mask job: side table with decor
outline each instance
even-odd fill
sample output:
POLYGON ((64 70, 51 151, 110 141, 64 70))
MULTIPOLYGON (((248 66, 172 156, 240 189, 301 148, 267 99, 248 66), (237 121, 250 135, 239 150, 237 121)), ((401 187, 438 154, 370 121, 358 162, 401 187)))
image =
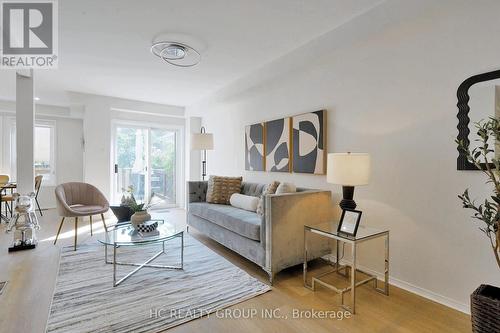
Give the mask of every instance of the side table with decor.
POLYGON ((320 284, 336 292, 341 294, 341 306, 355 315, 356 308, 356 288, 362 285, 373 281, 375 290, 385 295, 389 296, 389 230, 362 226, 357 227, 357 231, 355 236, 342 232, 337 222, 328 222, 320 224, 304 226, 304 249, 303 276, 304 286, 309 289, 315 291, 315 285, 320 284), (315 276, 311 277, 311 284, 308 283, 308 262, 311 258, 308 257, 308 241, 310 233, 335 241, 335 248, 333 269, 315 276), (384 267, 384 284, 382 289, 377 286, 379 282, 377 276, 362 270, 357 265, 357 246, 361 243, 378 238, 385 238, 384 267), (333 273, 348 278, 350 277, 350 285, 345 288, 339 288, 325 281, 324 277, 333 273), (341 264, 341 258, 339 258, 339 247, 345 243, 351 246, 352 259, 350 263, 341 264), (350 306, 344 304, 344 293, 350 292, 351 302, 350 306), (361 280, 356 280, 358 271, 367 277, 361 280))

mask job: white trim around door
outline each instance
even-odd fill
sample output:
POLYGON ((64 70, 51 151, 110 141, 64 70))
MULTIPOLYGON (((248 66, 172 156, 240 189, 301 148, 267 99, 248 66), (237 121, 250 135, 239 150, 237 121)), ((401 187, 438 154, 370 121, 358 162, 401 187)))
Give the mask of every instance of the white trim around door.
POLYGON ((133 128, 145 131, 145 168, 145 193, 150 193, 152 174, 151 162, 150 158, 151 154, 151 132, 155 130, 166 130, 175 132, 175 203, 173 203, 159 208, 178 207, 182 207, 184 203, 185 192, 185 172, 184 168, 185 154, 184 147, 185 137, 185 131, 184 126, 178 125, 160 124, 148 122, 121 120, 115 119, 111 121, 111 132, 110 167, 109 165, 111 196, 112 203, 119 203, 120 199, 117 176, 115 168, 115 164, 117 164, 116 145, 116 135, 118 127, 133 128))

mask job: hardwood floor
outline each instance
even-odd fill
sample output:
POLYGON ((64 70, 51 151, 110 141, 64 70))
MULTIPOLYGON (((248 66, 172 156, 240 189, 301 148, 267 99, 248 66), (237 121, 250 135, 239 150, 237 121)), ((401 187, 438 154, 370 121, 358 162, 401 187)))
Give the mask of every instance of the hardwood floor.
MULTIPOLYGON (((295 267, 278 274, 272 291, 234 306, 229 309, 239 309, 232 315, 245 314, 250 315, 252 310, 256 312, 252 319, 219 318, 225 311, 192 321, 169 330, 176 333, 197 332, 367 332, 470 332, 470 317, 462 313, 393 286, 389 297, 377 293, 368 285, 360 287, 357 294, 357 315, 340 320, 336 319, 294 318, 294 313, 302 309, 302 316, 311 315, 311 310, 343 311, 339 305, 339 296, 324 287, 314 292, 302 287, 302 272, 300 267, 295 267), (264 314, 273 312, 280 318, 268 319, 264 314)), ((69 220, 63 227, 58 245, 54 246, 53 241, 60 221, 54 209, 45 212, 41 220, 42 229, 39 233, 40 245, 34 250, 8 254, 7 249, 10 244, 12 235, 5 234, 5 222, 0 227, 0 281, 9 280, 8 284, 0 298, 0 333, 44 333, 58 269, 60 246, 69 246, 73 244, 74 231, 73 224, 69 220)), ((190 234, 219 254, 257 278, 267 283, 267 276, 259 267, 190 228, 190 234)), ((175 209, 165 214, 165 218, 180 224, 185 224, 185 212, 180 209, 175 209)), ((78 241, 83 242, 91 236, 87 218, 84 222, 79 224, 78 241)), ((94 233, 102 231, 102 225, 98 219, 94 219, 94 233)))

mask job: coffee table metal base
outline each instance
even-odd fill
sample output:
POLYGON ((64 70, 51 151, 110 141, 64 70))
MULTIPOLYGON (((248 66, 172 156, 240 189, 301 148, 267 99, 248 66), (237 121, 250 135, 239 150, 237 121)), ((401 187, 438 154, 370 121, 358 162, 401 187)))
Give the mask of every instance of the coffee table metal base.
POLYGON ((180 266, 158 265, 150 263, 161 255, 166 254, 165 249, 165 241, 162 242, 162 250, 157 253, 143 263, 137 263, 121 262, 117 261, 117 249, 121 246, 116 244, 112 245, 105 245, 105 264, 113 264, 113 287, 116 287, 143 268, 145 267, 154 268, 166 269, 183 270, 184 244, 184 240, 182 232, 179 237, 181 238, 181 252, 180 257, 181 261, 180 266), (117 281, 116 274, 116 265, 131 266, 136 266, 137 268, 132 271, 122 278, 117 281), (113 246, 113 261, 108 260, 108 246, 113 246))

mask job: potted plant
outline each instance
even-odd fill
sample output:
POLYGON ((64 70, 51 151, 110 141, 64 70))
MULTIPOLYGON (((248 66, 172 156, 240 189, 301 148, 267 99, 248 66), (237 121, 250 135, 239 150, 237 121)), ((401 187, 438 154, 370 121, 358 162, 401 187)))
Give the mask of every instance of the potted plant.
POLYGON ((137 230, 137 226, 147 221, 151 220, 151 216, 148 212, 148 209, 152 208, 152 207, 157 205, 166 199, 161 195, 155 194, 153 191, 149 198, 150 199, 143 203, 138 203, 133 196, 129 204, 130 209, 135 213, 131 217, 131 223, 137 230), (156 197, 159 200, 155 200, 156 197))
MULTIPOLYGON (((495 155, 494 147, 490 146, 493 139, 495 145, 500 143, 500 119, 490 118, 486 121, 481 121, 475 124, 478 138, 474 141, 478 143, 477 147, 470 149, 468 142, 457 141, 460 150, 466 154, 468 160, 472 163, 488 177, 486 184, 492 185, 492 195, 479 204, 470 199, 468 188, 463 194, 458 196, 461 200, 464 208, 473 210, 472 218, 481 221, 481 225, 480 230, 484 232, 488 239, 498 266, 500 269, 500 158, 495 155)), ((472 328, 474 332, 500 332, 500 288, 488 285, 482 285, 475 290, 471 296, 471 310, 472 328)))
POLYGON ((131 217, 131 223, 136 229, 138 225, 139 225, 151 219, 151 215, 147 212, 148 207, 144 203, 138 204, 135 202, 130 205, 130 207, 134 213, 131 217))
POLYGON ((135 202, 135 198, 133 194, 134 190, 133 184, 126 188, 122 188, 122 194, 121 201, 119 206, 110 206, 110 207, 117 219, 118 223, 125 222, 129 222, 134 212, 130 207, 135 202))
POLYGON ((134 203, 135 203, 135 198, 133 192, 134 194, 135 189, 133 185, 130 185, 126 188, 122 188, 122 194, 120 206, 129 206, 134 203))

